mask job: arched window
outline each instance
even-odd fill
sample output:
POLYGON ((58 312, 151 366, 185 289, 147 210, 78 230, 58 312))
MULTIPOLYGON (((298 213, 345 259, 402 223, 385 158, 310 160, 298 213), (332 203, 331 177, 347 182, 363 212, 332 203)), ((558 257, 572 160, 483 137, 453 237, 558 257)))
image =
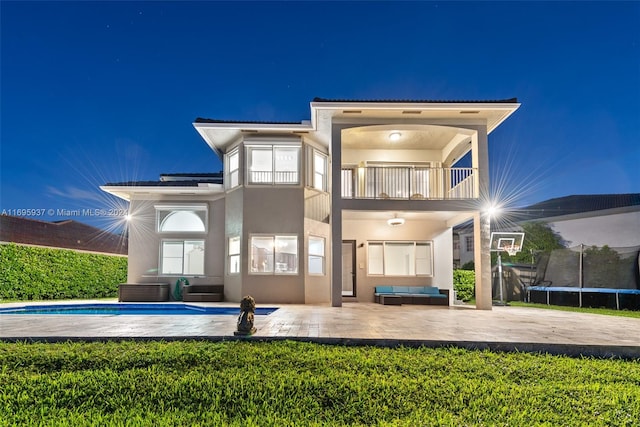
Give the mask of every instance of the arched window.
POLYGON ((197 215, 195 211, 172 211, 161 222, 159 231, 164 232, 205 232, 206 230, 205 225, 201 217, 197 215))
POLYGON ((206 233, 208 220, 207 215, 207 205, 156 205, 157 223, 157 231, 161 233, 206 233))

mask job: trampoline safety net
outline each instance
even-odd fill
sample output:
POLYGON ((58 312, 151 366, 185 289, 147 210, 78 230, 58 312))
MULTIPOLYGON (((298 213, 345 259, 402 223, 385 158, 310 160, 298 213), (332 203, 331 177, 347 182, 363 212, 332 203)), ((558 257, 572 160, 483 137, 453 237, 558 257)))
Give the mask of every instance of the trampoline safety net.
MULTIPOLYGON (((629 303, 622 304, 633 309, 640 303, 640 246, 628 247, 600 247, 579 245, 569 248, 553 250, 550 254, 543 254, 538 258, 536 265, 510 264, 503 265, 503 295, 506 301, 525 300, 528 294, 527 289, 533 287, 540 293, 540 288, 564 288, 562 291, 555 289, 553 298, 559 305, 575 305, 587 303, 591 306, 608 306, 615 308, 620 305, 620 295, 615 295, 616 290, 627 290, 620 293, 630 294, 622 297, 629 303), (583 298, 584 295, 577 296, 581 288, 595 294, 583 298)), ((494 300, 499 294, 499 283, 497 269, 494 268, 492 284, 494 300)), ((543 302, 533 300, 534 292, 530 291, 532 302, 543 302)), ((545 292, 545 301, 549 298, 549 293, 545 292)), ((536 295, 536 299, 540 299, 541 295, 536 295)))

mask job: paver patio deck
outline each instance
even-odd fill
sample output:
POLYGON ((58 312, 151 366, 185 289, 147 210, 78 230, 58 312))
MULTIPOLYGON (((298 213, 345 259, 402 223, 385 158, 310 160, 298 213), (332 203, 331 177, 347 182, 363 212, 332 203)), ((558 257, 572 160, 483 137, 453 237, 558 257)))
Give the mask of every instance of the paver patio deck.
MULTIPOLYGON (((468 348, 484 348, 509 351, 537 351, 555 354, 588 355, 603 357, 615 356, 640 359, 640 319, 519 307, 495 307, 490 311, 481 311, 469 306, 438 307, 434 306, 387 306, 371 303, 346 303, 341 307, 331 307, 327 305, 292 305, 266 304, 280 309, 267 316, 256 316, 257 333, 248 339, 256 340, 277 339, 294 339, 330 343, 388 345, 419 345, 434 346, 453 345, 468 348)), ((95 340, 133 338, 142 339, 193 339, 234 340, 237 316, 223 315, 200 316, 178 315, 168 316, 148 315, 0 315, 0 340, 38 340, 53 341, 75 339, 95 340)), ((199 303, 194 305, 239 307, 234 303, 199 303)), ((0 306, 25 305, 24 303, 0 304, 0 306)))

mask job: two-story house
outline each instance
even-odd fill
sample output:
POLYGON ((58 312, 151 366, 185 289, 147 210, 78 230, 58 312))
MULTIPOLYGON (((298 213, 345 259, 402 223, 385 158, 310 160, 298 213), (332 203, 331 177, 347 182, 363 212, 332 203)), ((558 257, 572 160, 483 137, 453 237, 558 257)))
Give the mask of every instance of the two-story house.
POLYGON ((519 107, 516 99, 493 101, 382 101, 314 99, 311 103, 311 120, 298 123, 237 122, 197 118, 193 126, 223 162, 224 174, 164 175, 160 181, 107 184, 101 189, 130 201, 129 262, 128 282, 173 282, 184 276, 192 283, 224 283, 225 300, 238 301, 245 295, 251 295, 260 303, 327 303, 340 307, 343 301, 373 301, 375 285, 430 285, 452 290, 453 227, 471 219, 474 223, 477 283, 477 309, 491 309, 489 238, 489 218, 482 212, 488 201, 488 135, 519 107))

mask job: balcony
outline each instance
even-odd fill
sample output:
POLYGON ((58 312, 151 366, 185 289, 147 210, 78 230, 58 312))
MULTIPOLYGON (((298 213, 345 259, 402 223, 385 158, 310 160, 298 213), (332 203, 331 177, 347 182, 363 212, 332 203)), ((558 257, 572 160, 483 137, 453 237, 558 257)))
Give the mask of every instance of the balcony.
POLYGON ((453 200, 478 198, 477 170, 473 168, 452 168, 430 167, 396 166, 368 166, 365 167, 342 168, 342 198, 349 199, 383 199, 406 200, 453 200))

